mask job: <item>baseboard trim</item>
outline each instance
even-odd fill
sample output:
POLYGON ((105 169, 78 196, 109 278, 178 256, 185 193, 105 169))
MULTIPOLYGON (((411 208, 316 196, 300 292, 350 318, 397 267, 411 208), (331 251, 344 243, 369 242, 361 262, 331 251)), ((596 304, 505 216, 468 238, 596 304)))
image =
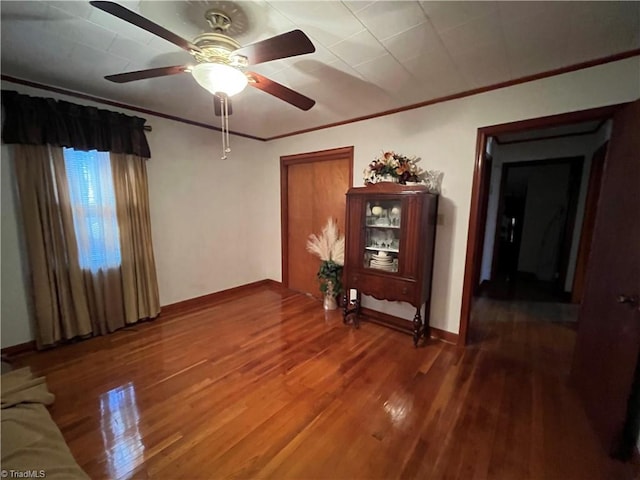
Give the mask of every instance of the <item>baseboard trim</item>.
POLYGON ((455 345, 459 345, 460 338, 458 334, 433 327, 429 327, 430 331, 430 338, 437 339, 446 343, 455 345))
POLYGON ((254 289, 262 287, 280 287, 282 283, 271 279, 264 279, 258 281, 249 283, 205 295, 188 299, 174 303, 162 306, 160 314, 158 318, 161 319, 164 317, 176 315, 188 310, 192 310, 208 306, 212 304, 231 300, 254 289))
MULTIPOLYGON (((412 321, 364 307, 361 307, 361 313, 365 320, 384 325, 407 334, 413 334, 413 326, 412 321)), ((457 345, 459 340, 459 336, 458 334, 446 331, 433 327, 428 327, 430 338, 435 339, 452 344, 457 345)))
MULTIPOLYGON (((232 300, 243 294, 262 287, 283 288, 282 283, 271 279, 264 279, 205 295, 162 306, 157 320, 161 321, 169 317, 183 313, 187 311, 209 306, 213 304, 232 300)), ((411 321, 395 316, 362 307, 361 312, 366 320, 393 328, 404 333, 413 334, 413 327, 411 321)), ((37 351, 35 340, 3 348, 0 351, 3 360, 9 361, 16 356, 37 351)), ((434 339, 453 344, 458 344, 459 335, 433 327, 429 327, 429 336, 434 339)))
MULTIPOLYGON (((161 312, 157 319, 159 321, 183 312, 207 306, 236 298, 240 295, 254 289, 262 287, 281 287, 282 283, 271 279, 265 279, 205 295, 166 305, 161 307, 161 312)), ((3 360, 9 362, 16 356, 37 351, 35 340, 7 347, 0 349, 0 355, 3 360)))
POLYGON ((36 344, 35 339, 27 342, 7 347, 0 349, 0 355, 3 360, 9 363, 12 358, 23 354, 30 353, 36 351, 36 344))

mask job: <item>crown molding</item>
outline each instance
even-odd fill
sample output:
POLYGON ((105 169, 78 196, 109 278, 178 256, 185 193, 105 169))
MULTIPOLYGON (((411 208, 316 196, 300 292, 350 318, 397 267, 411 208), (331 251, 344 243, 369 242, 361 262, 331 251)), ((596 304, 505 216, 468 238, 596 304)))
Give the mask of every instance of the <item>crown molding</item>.
MULTIPOLYGON (((242 137, 265 142, 288 137, 363 121, 454 100, 516 85, 567 73, 633 57, 640 55, 640 48, 638 48, 616 54, 548 71, 478 88, 405 106, 372 114, 332 123, 295 131, 270 137, 261 137, 233 131, 229 134, 242 137)), ((1 74, 0 78, 5 81, 66 95, 120 108, 126 109, 216 131, 221 131, 221 129, 208 124, 191 120, 177 116, 163 113, 94 96, 7 75, 1 74)))
POLYGON ((538 80, 558 75, 617 61, 640 55, 640 49, 634 49, 625 52, 548 71, 511 80, 450 95, 429 100, 418 103, 381 112, 325 125, 296 131, 271 137, 264 138, 268 141, 311 132, 318 130, 335 127, 398 113, 410 110, 479 94, 524 83, 538 80))

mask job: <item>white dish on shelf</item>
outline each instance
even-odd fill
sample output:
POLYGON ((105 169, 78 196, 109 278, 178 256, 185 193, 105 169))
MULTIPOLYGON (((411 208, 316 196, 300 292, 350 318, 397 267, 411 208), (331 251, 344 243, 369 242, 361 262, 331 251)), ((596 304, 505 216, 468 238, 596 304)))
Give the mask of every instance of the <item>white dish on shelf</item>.
POLYGON ((369 268, 376 269, 386 271, 394 272, 396 270, 392 267, 390 267, 374 266, 373 265, 369 268))

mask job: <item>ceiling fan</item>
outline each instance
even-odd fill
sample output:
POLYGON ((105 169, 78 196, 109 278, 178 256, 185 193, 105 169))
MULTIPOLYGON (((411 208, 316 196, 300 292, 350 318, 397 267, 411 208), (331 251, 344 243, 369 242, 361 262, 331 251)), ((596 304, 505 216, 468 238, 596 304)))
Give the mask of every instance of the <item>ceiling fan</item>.
POLYGON ((232 112, 229 97, 240 92, 248 85, 263 91, 305 111, 314 106, 315 101, 287 87, 254 72, 246 71, 248 66, 276 60, 315 52, 315 47, 307 36, 300 30, 295 30, 244 46, 226 34, 232 23, 232 19, 222 11, 214 8, 207 10, 204 15, 213 31, 198 35, 191 42, 138 14, 116 3, 108 1, 89 1, 92 6, 145 30, 166 40, 185 50, 193 56, 196 62, 195 66, 183 65, 163 67, 123 73, 105 76, 107 80, 118 83, 122 83, 189 72, 200 85, 214 95, 220 101, 214 101, 215 113, 223 117, 222 127, 223 133, 223 152, 229 152, 228 143, 228 115, 232 112))
POLYGON ((197 64, 194 68, 187 65, 163 67, 106 76, 112 82, 121 83, 187 72, 191 72, 197 82, 214 94, 222 93, 231 96, 241 91, 248 84, 285 101, 303 110, 308 110, 315 104, 313 100, 278 83, 254 72, 247 72, 246 67, 266 62, 315 52, 315 48, 309 38, 299 29, 242 47, 233 39, 225 34, 231 25, 232 19, 223 12, 212 9, 205 11, 205 17, 214 31, 200 34, 191 42, 132 11, 116 3, 108 1, 90 1, 91 5, 162 38, 189 52, 196 60, 197 64), (216 86, 222 90, 214 91, 216 86))

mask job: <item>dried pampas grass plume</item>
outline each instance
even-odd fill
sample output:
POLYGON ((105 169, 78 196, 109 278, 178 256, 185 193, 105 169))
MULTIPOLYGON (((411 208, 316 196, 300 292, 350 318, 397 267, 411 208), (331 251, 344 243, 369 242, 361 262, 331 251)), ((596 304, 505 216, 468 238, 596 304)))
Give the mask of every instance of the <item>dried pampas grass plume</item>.
POLYGON ((319 236, 311 234, 307 242, 307 251, 317 256, 323 261, 332 261, 340 265, 344 264, 345 237, 339 235, 337 224, 332 218, 330 218, 319 236))

